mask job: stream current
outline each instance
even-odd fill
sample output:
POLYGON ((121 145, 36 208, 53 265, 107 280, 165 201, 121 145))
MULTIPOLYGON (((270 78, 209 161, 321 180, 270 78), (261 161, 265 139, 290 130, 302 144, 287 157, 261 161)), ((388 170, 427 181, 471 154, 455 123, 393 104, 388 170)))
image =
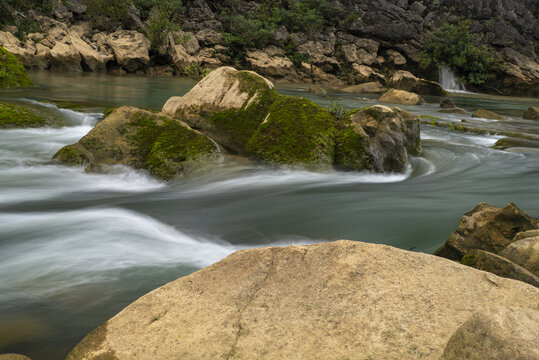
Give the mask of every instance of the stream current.
MULTIPOLYGON (((62 119, 66 125, 60 128, 0 130, 0 353, 13 352, 22 353, 34 359, 62 359, 87 333, 148 291, 217 261, 236 250, 253 247, 307 244, 344 239, 386 244, 409 250, 431 253, 443 243, 456 226, 462 214, 482 201, 501 206, 513 201, 532 216, 539 216, 539 155, 490 149, 499 137, 462 133, 425 125, 421 129, 423 156, 411 159, 411 167, 403 174, 387 174, 330 172, 322 173, 269 167, 231 156, 213 169, 167 183, 157 181, 144 172, 120 166, 105 174, 85 173, 82 169, 51 165, 49 160, 62 146, 76 142, 98 122, 106 108, 126 104, 159 110, 169 97, 186 93, 195 83, 175 78, 119 77, 92 74, 76 75, 37 72, 29 74, 36 84, 36 88, 0 91, 0 99, 23 103, 62 119)), ((519 117, 528 106, 539 106, 538 99, 507 98, 458 93, 451 96, 457 105, 469 111, 484 107, 511 118, 512 125, 537 132, 539 124, 519 117)), ((349 109, 377 104, 376 99, 332 92, 327 96, 308 94, 305 85, 277 84, 278 93, 305 96, 325 107, 335 100, 349 109)), ((454 115, 437 114, 439 98, 427 98, 428 105, 403 107, 417 114, 457 119, 454 115)))

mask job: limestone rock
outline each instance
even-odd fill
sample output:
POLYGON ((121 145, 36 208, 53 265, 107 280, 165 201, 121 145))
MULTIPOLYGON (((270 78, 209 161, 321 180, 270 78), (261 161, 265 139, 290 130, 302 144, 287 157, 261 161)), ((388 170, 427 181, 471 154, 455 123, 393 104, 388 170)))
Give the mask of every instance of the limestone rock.
POLYGON ((527 360, 539 359, 539 312, 535 310, 517 307, 494 306, 480 309, 461 325, 450 338, 440 360, 482 360, 486 359, 495 360, 516 359, 527 360))
POLYGON ((527 284, 484 273, 438 257, 405 251, 388 246, 347 241, 313 245, 255 249, 239 251, 211 266, 158 288, 137 300, 90 334, 71 351, 66 360, 95 360, 107 357, 118 359, 249 359, 357 359, 359 354, 366 359, 439 359, 449 339, 465 321, 478 311, 493 306, 514 306, 528 312, 536 311, 539 290, 527 284))
POLYGON ((493 147, 493 148, 502 150, 514 148, 524 148, 539 149, 539 141, 535 141, 527 139, 517 138, 502 138, 497 140, 493 147))
POLYGON ((502 208, 498 208, 488 203, 480 203, 475 207, 463 215, 454 233, 452 233, 443 246, 435 252, 436 255, 459 261, 469 252, 474 249, 479 249, 492 252, 497 253, 505 248, 510 244, 517 233, 537 228, 537 221, 529 216, 519 208, 515 204, 511 203, 502 208))
POLYGON ((393 103, 407 105, 420 105, 424 103, 424 100, 417 94, 410 92, 402 90, 390 89, 382 95, 379 99, 379 101, 390 103, 393 103))
POLYGON ((108 36, 107 43, 111 48, 114 53, 117 63, 129 72, 135 72, 138 70, 144 70, 148 67, 150 60, 149 55, 150 41, 142 34, 136 31, 130 30, 121 30, 113 33, 108 36))
POLYGON ((539 107, 530 107, 524 112, 523 117, 524 119, 535 120, 539 120, 539 107))
POLYGON ((502 277, 522 281, 534 286, 539 287, 539 278, 535 275, 523 267, 499 255, 489 252, 481 250, 474 250, 464 256, 461 262, 466 265, 474 267, 479 270, 482 270, 496 275, 502 277))
POLYGON ((2 47, 0 47, 0 88, 7 88, 23 86, 32 86, 33 84, 28 76, 24 67, 20 60, 14 55, 7 51, 2 47))
POLYGON ((530 237, 515 241, 498 254, 528 270, 536 276, 539 276, 539 236, 534 237, 530 237))
POLYGON ((288 96, 278 96, 276 101, 269 108, 269 113, 247 144, 247 154, 256 159, 275 164, 305 166, 312 169, 326 169, 331 167, 333 160, 335 124, 335 119, 328 111, 305 98, 299 98, 288 96))
POLYGON ((180 121, 132 107, 125 106, 115 110, 97 125, 77 143, 63 147, 53 156, 56 160, 64 164, 76 166, 83 166, 88 170, 93 171, 100 170, 109 166, 119 164, 146 169, 155 176, 162 179, 169 180, 181 174, 195 170, 197 167, 219 159, 220 153, 216 144, 212 141, 180 121))
POLYGON ((50 57, 51 69, 58 71, 75 72, 82 72, 81 61, 81 56, 79 52, 73 47, 63 42, 57 42, 55 46, 51 49, 50 53, 50 57))
POLYGON ((405 65, 406 64, 406 60, 404 56, 402 56, 402 54, 397 51, 393 50, 388 50, 387 49, 386 54, 388 57, 390 62, 397 66, 405 65))
POLYGON ((475 117, 487 119, 501 120, 505 120, 506 118, 502 116, 491 111, 482 109, 478 109, 472 113, 472 117, 475 117))
POLYGON ((202 45, 207 46, 224 45, 224 42, 222 34, 214 30, 210 29, 203 29, 196 33, 196 38, 202 45))
POLYGON ((266 51, 258 50, 251 50, 246 52, 246 60, 254 70, 263 75, 275 78, 282 78, 288 76, 295 65, 292 62, 289 58, 282 56, 270 56, 266 51))
POLYGON ((454 102, 450 99, 443 99, 440 104, 440 107, 445 108, 454 108, 456 107, 454 102))
POLYGON ((523 239, 531 237, 535 237, 539 236, 539 227, 538 229, 534 229, 517 233, 513 239, 513 241, 517 241, 523 239))
POLYGON ((181 119, 194 128, 202 131, 230 151, 237 153, 245 153, 245 146, 250 138, 267 115, 269 106, 277 96, 273 85, 270 81, 251 71, 239 71, 230 67, 222 67, 213 71, 181 98, 173 97, 165 104, 162 111, 169 116, 181 119))
POLYGON ((171 44, 176 45, 181 45, 185 48, 186 52, 190 55, 195 55, 200 48, 200 45, 196 36, 190 32, 176 31, 169 34, 172 36, 172 40, 171 44))
POLYGON ((50 68, 50 59, 51 57, 50 52, 50 48, 49 48, 45 46, 40 43, 39 43, 37 44, 36 45, 36 53, 34 57, 36 65, 36 69, 37 68, 41 70, 50 68))
POLYGON ((193 64, 197 62, 196 58, 190 55, 186 50, 183 45, 172 45, 172 59, 173 63, 176 68, 180 73, 184 73, 187 68, 193 64))
POLYGON ((32 57, 33 53, 29 51, 21 45, 20 41, 11 33, 6 31, 0 31, 0 44, 5 50, 14 55, 21 61, 24 66, 31 67, 32 61, 32 57))
POLYGON ((19 354, 10 353, 8 354, 0 354, 0 360, 31 360, 31 359, 23 355, 19 354))
POLYGON ((72 32, 62 41, 71 46, 73 50, 79 53, 81 58, 81 64, 84 70, 92 72, 105 70, 105 64, 102 56, 85 42, 81 38, 77 33, 72 32))
POLYGON ((386 90, 380 83, 376 81, 377 82, 371 82, 355 85, 350 86, 340 89, 341 91, 351 93, 382 93, 386 91, 386 90))
POLYGON ((410 91, 416 86, 419 81, 419 79, 410 72, 403 70, 398 70, 392 75, 388 82, 389 87, 401 90, 410 91))
POLYGON ((345 125, 337 144, 335 159, 336 166, 345 170, 356 170, 369 169, 381 172, 403 172, 408 164, 408 155, 417 155, 421 152, 420 139, 420 118, 417 116, 398 108, 391 108, 381 105, 375 105, 364 109, 354 110, 345 115, 342 121, 345 125))
POLYGON ((380 82, 385 83, 386 77, 371 67, 364 65, 353 64, 352 67, 354 71, 353 78, 353 83, 362 83, 376 81, 380 82))

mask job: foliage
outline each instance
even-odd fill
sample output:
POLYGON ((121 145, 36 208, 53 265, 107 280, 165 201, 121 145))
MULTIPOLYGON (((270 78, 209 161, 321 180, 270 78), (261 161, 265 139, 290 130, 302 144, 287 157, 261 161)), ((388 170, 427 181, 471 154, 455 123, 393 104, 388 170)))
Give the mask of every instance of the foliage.
POLYGON ((175 21, 183 11, 182 0, 133 0, 133 5, 139 9, 141 13, 141 19, 147 19, 150 15, 151 10, 157 7, 160 11, 168 13, 175 21))
POLYGON ((202 79, 207 76, 210 72, 210 70, 208 70, 201 68, 199 64, 194 62, 189 65, 183 70, 184 75, 197 81, 202 79))
POLYGON ((341 119, 346 112, 346 111, 343 105, 336 101, 332 100, 329 106, 326 108, 328 112, 337 118, 337 119, 341 119))
POLYGON ((492 74, 502 66, 485 45, 480 45, 480 41, 470 32, 470 21, 462 21, 457 24, 445 23, 427 39, 426 40, 423 48, 421 65, 424 67, 431 65, 439 66, 444 64, 453 70, 462 82, 473 84, 481 84, 493 76, 492 74))
POLYGON ((261 48, 267 46, 273 37, 273 34, 276 28, 276 24, 268 22, 264 22, 258 18, 247 18, 242 15, 225 15, 223 18, 223 22, 227 30, 223 35, 225 43, 237 50, 252 47, 261 48))
POLYGON ((87 10, 87 15, 96 17, 103 15, 109 17, 112 21, 116 22, 120 22, 128 11, 130 5, 129 0, 117 0, 113 1, 107 0, 86 0, 87 10))

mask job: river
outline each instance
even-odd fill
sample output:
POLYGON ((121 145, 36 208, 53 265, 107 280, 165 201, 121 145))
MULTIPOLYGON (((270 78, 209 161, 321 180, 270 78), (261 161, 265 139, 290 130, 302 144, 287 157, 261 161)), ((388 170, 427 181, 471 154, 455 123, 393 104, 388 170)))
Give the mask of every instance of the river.
MULTIPOLYGON (((513 201, 532 216, 539 216, 539 155, 495 150, 489 147, 500 137, 467 134, 424 125, 421 129, 423 156, 412 159, 410 168, 403 174, 386 174, 329 172, 323 173, 273 168, 230 156, 213 169, 168 183, 160 182, 139 171, 121 166, 106 174, 93 174, 49 163, 53 154, 64 145, 74 143, 94 126, 106 108, 126 104, 158 110, 169 97, 186 93, 195 83, 175 78, 119 77, 91 74, 76 75, 36 72, 30 74, 37 87, 30 89, 0 91, 0 99, 21 102, 63 119, 66 125, 62 128, 0 130, 0 353, 13 352, 23 353, 35 360, 62 359, 83 336, 146 292, 212 263, 237 250, 257 246, 305 244, 344 239, 386 244, 409 250, 431 253, 440 246, 454 229, 463 213, 482 201, 501 206, 513 201)), ((497 97, 461 93, 451 96, 456 104, 468 110, 486 108, 510 117, 524 129, 538 129, 539 122, 525 121, 519 117, 528 106, 539 106, 539 100, 497 97)), ((341 93, 331 93, 327 96, 308 94, 304 85, 276 84, 280 93, 308 97, 325 107, 335 100, 349 109, 376 104, 376 99, 341 93)), ((437 116, 439 98, 427 98, 429 105, 404 107, 420 115, 437 116)), ((455 120, 454 115, 442 115, 455 120)))

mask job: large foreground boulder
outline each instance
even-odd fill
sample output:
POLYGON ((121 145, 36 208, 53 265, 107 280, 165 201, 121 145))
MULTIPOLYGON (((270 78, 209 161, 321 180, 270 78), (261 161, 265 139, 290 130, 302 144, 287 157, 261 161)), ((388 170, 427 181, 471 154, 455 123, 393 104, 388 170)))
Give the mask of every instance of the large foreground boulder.
POLYGON ((18 60, 16 56, 12 54, 7 51, 2 47, 0 47, 0 88, 8 88, 22 86, 32 86, 33 84, 28 76, 24 67, 22 63, 18 60))
POLYGON ((165 104, 162 111, 166 114, 184 121, 194 128, 202 131, 230 151, 239 154, 245 154, 245 146, 258 127, 265 119, 269 110, 269 106, 273 103, 277 96, 272 83, 263 77, 251 71, 239 71, 231 67, 222 67, 213 71, 182 97, 172 97, 165 104))
POLYGON ((381 172, 402 171, 407 167, 409 155, 419 155, 421 151, 420 138, 420 117, 398 108, 391 108, 381 105, 375 105, 367 108, 354 110, 347 113, 340 122, 340 127, 337 137, 337 144, 335 154, 335 165, 344 170, 355 170, 368 169, 381 172))
MULTIPOLYGON (((479 310, 494 306, 517 307, 533 320, 537 318, 538 289, 520 282, 502 278, 437 257, 400 250, 389 246, 346 241, 314 245, 242 250, 213 265, 161 287, 140 298, 90 334, 73 349, 66 360, 129 359, 353 359, 439 359, 452 335, 479 310)), ((532 327, 523 337, 533 336, 518 343, 535 345, 537 334, 532 327)), ((515 321, 519 321, 523 315, 514 314, 515 321)), ((511 331, 517 338, 520 333, 511 331)))
POLYGON ((107 166, 120 164, 148 170, 153 175, 162 179, 169 180, 180 174, 192 171, 202 165, 219 159, 220 153, 217 145, 211 140, 180 121, 169 117, 132 107, 125 106, 115 110, 102 121, 77 143, 63 147, 54 155, 55 159, 64 164, 78 166, 83 166, 88 170, 99 170, 107 166))

